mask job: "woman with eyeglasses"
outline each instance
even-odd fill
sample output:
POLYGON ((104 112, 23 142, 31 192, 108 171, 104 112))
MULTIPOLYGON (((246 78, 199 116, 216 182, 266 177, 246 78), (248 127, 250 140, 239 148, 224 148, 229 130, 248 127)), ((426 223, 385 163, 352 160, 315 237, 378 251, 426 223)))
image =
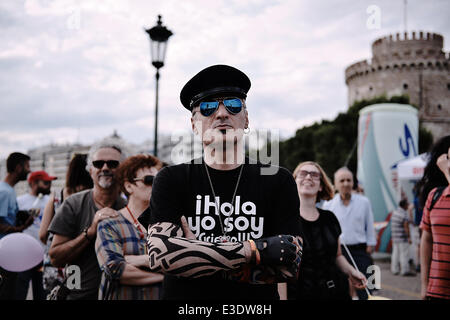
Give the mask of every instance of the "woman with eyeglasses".
POLYGON ((366 280, 363 274, 352 267, 341 253, 339 237, 341 233, 341 229, 338 220, 332 212, 318 208, 316 204, 322 200, 330 200, 334 194, 332 184, 321 166, 315 162, 307 161, 299 164, 293 174, 296 182, 300 201, 300 217, 303 234, 303 257, 299 275, 296 285, 288 285, 288 299, 341 300, 350 300, 348 278, 358 288, 364 288, 366 280))
POLYGON ((98 226, 95 246, 97 257, 102 273, 102 277, 99 292, 99 299, 106 300, 155 300, 159 298, 159 288, 164 275, 148 271, 148 256, 146 242, 147 234, 146 230, 138 220, 142 213, 148 208, 152 190, 153 179, 162 165, 158 159, 150 155, 137 155, 128 158, 118 167, 117 176, 122 191, 128 198, 128 205, 119 211, 118 217, 101 221, 98 226))

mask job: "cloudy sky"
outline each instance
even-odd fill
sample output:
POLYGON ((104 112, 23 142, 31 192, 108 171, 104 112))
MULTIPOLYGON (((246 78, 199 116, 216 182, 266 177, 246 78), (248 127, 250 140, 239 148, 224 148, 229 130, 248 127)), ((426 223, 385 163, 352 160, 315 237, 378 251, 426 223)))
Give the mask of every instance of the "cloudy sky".
MULTIPOLYGON (((284 138, 292 136, 298 128, 323 119, 332 119, 347 108, 347 91, 344 79, 344 68, 354 62, 371 57, 371 44, 376 38, 404 30, 404 0, 370 1, 340 0, 326 1, 304 0, 164 0, 129 0, 1 0, 0 5, 0 158, 5 158, 12 150, 25 152, 31 148, 52 143, 62 144, 76 142, 89 144, 116 131, 125 139, 137 144, 153 137, 155 96, 155 70, 150 63, 149 41, 144 29, 155 25, 158 13, 163 16, 163 22, 174 34, 169 41, 165 67, 161 69, 159 123, 159 134, 190 130, 189 114, 179 103, 179 92, 186 81, 203 68, 215 64, 230 64, 244 71, 251 78, 252 86, 247 100, 251 129, 278 129, 284 138)), ((445 37, 444 50, 449 52, 450 30, 450 0, 408 0, 407 30, 438 32, 445 37)))

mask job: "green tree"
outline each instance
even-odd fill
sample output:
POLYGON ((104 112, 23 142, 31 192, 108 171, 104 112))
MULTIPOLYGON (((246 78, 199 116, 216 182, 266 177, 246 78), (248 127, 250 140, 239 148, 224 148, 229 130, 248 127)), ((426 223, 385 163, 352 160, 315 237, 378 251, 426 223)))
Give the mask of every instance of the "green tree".
POLYGON ((419 154, 423 153, 428 152, 433 143, 433 136, 431 132, 420 124, 419 125, 419 136, 418 140, 419 144, 419 154))
MULTIPOLYGON (((281 141, 279 146, 280 152, 280 165, 285 167, 293 171, 299 162, 306 161, 315 161, 319 163, 330 177, 339 168, 345 165, 353 172, 356 173, 357 161, 356 147, 358 134, 358 125, 359 111, 366 106, 379 103, 392 103, 409 104, 409 100, 408 96, 396 96, 389 98, 382 96, 371 99, 357 101, 344 113, 339 113, 335 119, 331 121, 324 120, 318 123, 298 129, 294 137, 281 141)), ((431 144, 433 139, 431 133, 420 125, 419 128, 419 152, 421 153, 428 149, 431 144)))

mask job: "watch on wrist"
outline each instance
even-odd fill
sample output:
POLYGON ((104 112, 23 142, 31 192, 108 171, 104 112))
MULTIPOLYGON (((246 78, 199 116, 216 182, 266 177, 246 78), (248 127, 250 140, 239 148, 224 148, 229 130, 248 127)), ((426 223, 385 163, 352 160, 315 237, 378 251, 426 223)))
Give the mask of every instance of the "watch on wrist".
POLYGON ((87 227, 83 229, 83 233, 84 233, 86 239, 90 242, 94 241, 90 238, 89 237, 87 233, 88 233, 88 227, 87 227))

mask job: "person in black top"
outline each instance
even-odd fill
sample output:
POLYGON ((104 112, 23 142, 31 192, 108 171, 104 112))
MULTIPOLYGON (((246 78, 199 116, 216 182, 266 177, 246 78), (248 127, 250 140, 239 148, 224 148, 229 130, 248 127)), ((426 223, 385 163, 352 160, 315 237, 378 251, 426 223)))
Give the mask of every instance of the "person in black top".
POLYGON ((248 128, 248 114, 244 104, 251 82, 244 73, 230 66, 216 65, 202 70, 185 85, 180 94, 181 102, 192 114, 191 120, 193 131, 201 137, 203 146, 203 157, 187 163, 163 168, 155 178, 149 210, 150 217, 149 221, 148 245, 150 268, 153 272, 161 272, 166 275, 163 286, 163 299, 237 300, 242 299, 279 299, 276 282, 296 281, 301 257, 301 240, 299 236, 298 198, 294 179, 286 169, 259 163, 244 156, 243 139, 244 129, 248 128))
POLYGON ((303 233, 303 250, 302 267, 296 285, 288 284, 288 300, 303 299, 350 300, 348 278, 358 288, 363 289, 366 282, 365 276, 350 265, 341 253, 339 237, 342 232, 338 221, 333 212, 317 208, 316 203, 322 200, 330 200, 333 196, 333 190, 332 185, 320 165, 314 162, 301 162, 294 171, 294 175, 300 200, 300 216, 303 233))

